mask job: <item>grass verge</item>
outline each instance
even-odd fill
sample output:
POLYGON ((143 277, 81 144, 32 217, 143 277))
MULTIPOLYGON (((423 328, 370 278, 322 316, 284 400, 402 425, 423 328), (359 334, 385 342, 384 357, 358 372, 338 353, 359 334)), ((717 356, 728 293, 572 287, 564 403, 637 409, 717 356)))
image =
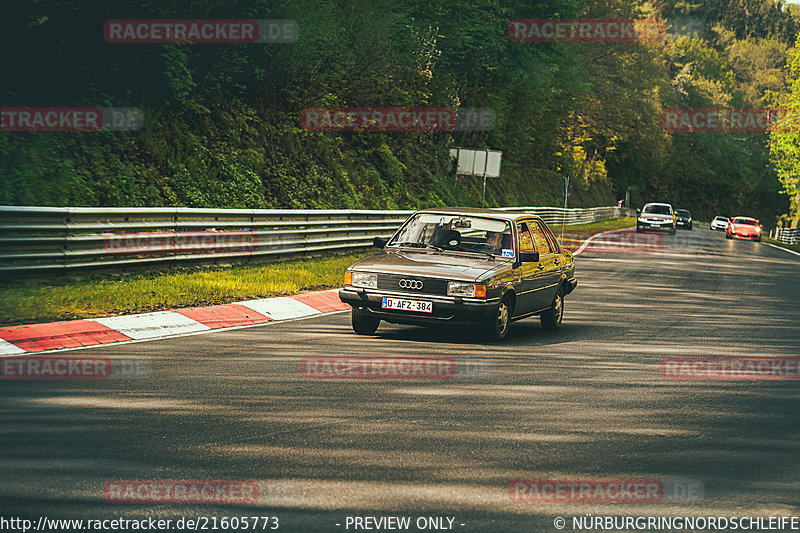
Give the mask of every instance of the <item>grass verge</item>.
MULTIPOLYGON (((586 231, 589 233, 599 233, 601 232, 628 228, 636 225, 636 218, 634 217, 615 219, 586 224, 572 225, 571 224, 564 227, 572 232, 579 231, 586 231)), ((559 224, 551 224, 550 227, 553 232, 557 235, 560 233, 561 225, 559 224)))
MULTIPOLYGON (((361 253, 223 268, 215 267, 190 269, 185 268, 156 272, 117 275, 103 274, 75 279, 67 278, 44 281, 14 281, 0 285, 0 324, 7 325, 55 321, 149 312, 169 309, 210 305, 260 298, 286 295, 341 286, 345 268, 367 253, 361 253)), ((626 218, 576 226, 568 226, 570 230, 597 232, 629 227, 635 224, 635 218, 626 218)), ((554 225, 552 229, 557 233, 561 226, 554 225)))

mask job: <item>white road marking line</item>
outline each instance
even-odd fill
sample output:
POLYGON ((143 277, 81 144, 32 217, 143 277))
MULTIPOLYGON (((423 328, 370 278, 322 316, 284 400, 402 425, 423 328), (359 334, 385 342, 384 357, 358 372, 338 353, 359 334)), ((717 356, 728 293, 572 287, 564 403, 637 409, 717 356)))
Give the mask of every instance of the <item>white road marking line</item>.
POLYGON ((800 256, 800 253, 797 252, 786 248, 782 247, 769 243, 762 243, 764 244, 771 247, 781 250, 800 256))
POLYGON ((622 228, 624 229, 611 230, 599 233, 591 236, 585 241, 582 244, 574 253, 573 251, 573 256, 578 255, 583 252, 590 242, 599 237, 611 233, 625 231, 632 228, 622 228))

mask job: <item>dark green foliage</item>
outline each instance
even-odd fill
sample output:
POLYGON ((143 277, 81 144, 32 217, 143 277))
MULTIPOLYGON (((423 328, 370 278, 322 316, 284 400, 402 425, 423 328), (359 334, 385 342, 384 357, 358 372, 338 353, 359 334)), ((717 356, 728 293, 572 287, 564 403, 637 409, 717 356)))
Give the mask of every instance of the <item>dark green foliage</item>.
POLYGON ((637 0, 463 1, 228 0, 224 2, 89 0, 16 0, 0 22, 5 58, 1 106, 138 106, 146 112, 146 128, 133 133, 0 133, 0 203, 26 205, 167 206, 274 208, 411 208, 436 205, 479 205, 482 180, 448 174, 448 149, 455 146, 503 150, 503 178, 488 180, 487 205, 561 205, 559 184, 567 174, 574 184, 571 206, 607 205, 622 197, 630 185, 636 202, 667 199, 701 216, 745 211, 766 219, 786 209, 777 192, 777 177, 769 165, 764 134, 666 134, 659 129, 660 109, 671 107, 759 106, 767 91, 782 91, 776 63, 797 31, 795 19, 768 0, 716 0, 699 5, 666 1, 655 14, 637 0), (313 106, 454 106, 494 108, 499 122, 492 132, 426 133, 335 133, 303 131, 299 123, 300 110, 313 106), (218 18, 295 19, 300 26, 300 39, 293 44, 189 45, 108 44, 101 32, 106 19, 218 18), (653 43, 516 43, 507 38, 508 21, 520 17, 643 17, 657 15, 701 18, 707 38, 653 43))

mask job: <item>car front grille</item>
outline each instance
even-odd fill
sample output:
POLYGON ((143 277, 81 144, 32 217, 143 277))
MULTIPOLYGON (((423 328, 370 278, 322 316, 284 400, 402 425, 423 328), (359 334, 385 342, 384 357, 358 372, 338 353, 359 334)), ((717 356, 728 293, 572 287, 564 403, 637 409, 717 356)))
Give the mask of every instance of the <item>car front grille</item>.
POLYGON ((435 278, 406 275, 392 274, 378 274, 378 289, 416 294, 447 295, 447 280, 435 278), (409 280, 422 282, 422 289, 404 288, 400 286, 401 280, 409 280))

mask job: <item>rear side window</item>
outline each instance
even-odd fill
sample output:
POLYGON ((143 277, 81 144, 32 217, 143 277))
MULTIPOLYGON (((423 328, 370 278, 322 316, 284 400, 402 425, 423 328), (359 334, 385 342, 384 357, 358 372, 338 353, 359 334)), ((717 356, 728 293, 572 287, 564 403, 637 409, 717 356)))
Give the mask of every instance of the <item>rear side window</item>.
POLYGON ((552 251, 556 253, 560 252, 561 248, 559 243, 555 236, 552 232, 549 227, 543 226, 544 233, 547 238, 549 243, 552 251))
POLYGON ((553 253, 549 242, 541 225, 536 221, 529 221, 528 225, 537 251, 542 255, 553 253))

